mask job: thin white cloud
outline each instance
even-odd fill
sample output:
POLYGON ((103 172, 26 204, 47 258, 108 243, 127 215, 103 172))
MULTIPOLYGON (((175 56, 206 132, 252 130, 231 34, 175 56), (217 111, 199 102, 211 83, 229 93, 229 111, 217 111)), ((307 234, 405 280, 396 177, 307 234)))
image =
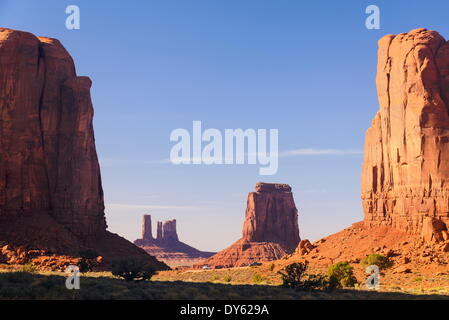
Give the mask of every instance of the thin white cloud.
POLYGON ((302 149, 298 149, 286 151, 279 154, 279 157, 305 156, 308 156, 313 155, 311 156, 320 155, 350 155, 363 154, 363 152, 358 150, 354 150, 334 149, 319 149, 309 148, 306 148, 302 149))
MULTIPOLYGON (((334 155, 356 155, 363 154, 363 152, 359 150, 345 149, 329 149, 307 148, 301 148, 299 149, 290 150, 278 153, 279 158, 280 157, 307 156, 334 155)), ((101 158, 100 161, 101 165, 109 166, 116 165, 141 165, 164 164, 172 164, 170 159, 149 160, 141 159, 123 159, 105 158, 101 158)), ((200 159, 194 158, 186 158, 182 161, 188 161, 193 162, 197 160, 201 162, 208 160, 213 160, 213 158, 204 158, 200 159)), ((258 156, 258 153, 254 154, 250 154, 246 153, 245 156, 254 155, 258 156)), ((227 159, 222 159, 224 164, 227 159)), ((270 154, 263 154, 264 156, 268 156, 270 154)), ((231 162, 235 159, 230 159, 231 162)))
POLYGON ((185 206, 163 205, 148 205, 132 204, 114 203, 110 203, 105 205, 107 208, 124 209, 160 209, 164 210, 165 209, 178 210, 196 209, 194 210, 204 209, 204 207, 196 206, 185 206))
POLYGON ((130 159, 110 158, 100 158, 99 161, 102 166, 125 165, 142 165, 157 164, 161 164, 170 163, 170 159, 156 160, 135 159, 130 159))

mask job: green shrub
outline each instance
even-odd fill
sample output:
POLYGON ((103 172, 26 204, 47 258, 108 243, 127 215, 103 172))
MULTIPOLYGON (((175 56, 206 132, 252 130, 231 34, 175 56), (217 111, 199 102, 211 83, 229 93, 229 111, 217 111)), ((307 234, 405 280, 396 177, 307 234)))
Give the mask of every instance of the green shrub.
POLYGON ((81 258, 77 265, 79 267, 79 271, 82 273, 84 273, 89 272, 93 270, 93 266, 91 262, 87 259, 83 258, 81 258))
POLYGON ((339 262, 329 267, 327 274, 329 280, 332 285, 337 288, 348 287, 354 287, 357 281, 353 273, 353 267, 347 262, 339 262))
POLYGON ((92 271, 96 263, 96 259, 99 255, 98 253, 93 250, 87 249, 89 250, 80 251, 79 254, 81 258, 79 262, 78 261, 79 272, 84 273, 92 271))
POLYGON ((228 275, 224 277, 224 281, 228 283, 232 281, 232 277, 228 275))
POLYGON ((210 281, 214 282, 219 280, 221 278, 217 275, 214 275, 212 276, 210 281))
POLYGON ((117 260, 112 263, 112 275, 120 277, 128 281, 143 281, 150 280, 152 276, 156 273, 155 269, 147 264, 143 261, 139 260, 130 259, 128 260, 117 260))
POLYGON ((254 274, 252 279, 253 283, 258 284, 263 282, 264 280, 265 282, 265 278, 259 274, 255 273, 257 274, 254 274))
POLYGON ((22 272, 31 273, 35 273, 37 270, 37 266, 31 263, 29 263, 24 265, 23 265, 20 271, 22 272))
POLYGON ((331 290, 335 288, 334 283, 330 281, 328 277, 320 274, 307 274, 308 265, 307 261, 303 263, 293 263, 289 265, 282 271, 277 272, 281 275, 282 282, 283 282, 282 286, 288 288, 294 288, 298 290, 331 290))
POLYGON ((303 290, 326 290, 324 291, 332 290, 336 287, 333 282, 330 281, 328 277, 320 274, 307 274, 306 273, 305 278, 302 282, 301 286, 296 289, 303 290))
POLYGON ((297 288, 301 286, 303 282, 302 279, 308 267, 308 262, 302 263, 298 262, 300 263, 293 263, 285 267, 284 271, 280 271, 278 272, 281 276, 282 282, 283 282, 282 286, 288 288, 297 288))
POLYGON ((372 265, 374 265, 378 266, 380 270, 384 270, 389 268, 393 266, 393 261, 388 258, 388 257, 378 254, 371 254, 361 260, 360 264, 365 267, 372 265))

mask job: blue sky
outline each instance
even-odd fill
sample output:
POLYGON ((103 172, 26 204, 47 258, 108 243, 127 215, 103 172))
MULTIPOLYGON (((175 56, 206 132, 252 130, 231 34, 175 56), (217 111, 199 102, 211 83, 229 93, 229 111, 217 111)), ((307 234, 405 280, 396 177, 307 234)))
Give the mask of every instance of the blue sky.
POLYGON ((53 1, 0 0, 0 25, 60 39, 74 58, 79 75, 88 75, 93 81, 92 96, 95 109, 95 128, 98 154, 101 160, 109 229, 131 240, 139 236, 141 214, 151 213, 155 220, 177 219, 180 239, 203 250, 221 250, 240 237, 247 195, 258 181, 287 183, 292 186, 299 215, 300 237, 314 240, 338 231, 363 218, 360 200, 360 178, 364 135, 378 107, 375 85, 378 39, 386 34, 395 34, 421 27, 437 30, 445 37, 449 37, 447 15, 449 4, 445 1, 277 1, 236 0, 224 1, 205 0, 153 1, 53 1), (193 120, 201 120, 205 128, 250 128, 279 129, 279 152, 310 148, 314 153, 280 158, 278 174, 268 177, 259 176, 258 166, 175 166, 163 161, 168 158, 172 144, 169 139, 170 133, 175 128, 191 128, 193 120), (65 29, 65 7, 73 3, 81 9, 81 30, 65 29), (381 30, 365 29, 365 8, 372 3, 381 9, 381 30))

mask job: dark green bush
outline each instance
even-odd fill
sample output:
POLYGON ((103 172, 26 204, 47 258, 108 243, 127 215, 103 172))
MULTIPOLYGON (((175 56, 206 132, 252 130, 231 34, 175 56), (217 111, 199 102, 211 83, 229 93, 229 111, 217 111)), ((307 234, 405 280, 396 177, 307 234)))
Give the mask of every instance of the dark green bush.
POLYGON ((98 253, 93 250, 87 249, 89 250, 79 251, 80 257, 87 259, 96 259, 99 255, 98 253))
POLYGON ((89 272, 92 271, 96 263, 96 259, 99 255, 98 253, 93 250, 87 249, 89 250, 80 251, 79 254, 81 258, 79 262, 78 261, 78 266, 81 273, 89 272))
POLYGON ((357 281, 353 273, 353 267, 347 262, 339 262, 329 267, 327 274, 329 280, 333 287, 339 288, 346 287, 354 287, 357 281))
POLYGON ((303 283, 303 279, 302 279, 308 267, 308 262, 303 263, 299 262, 300 263, 293 263, 285 267, 284 271, 280 271, 278 272, 281 276, 282 282, 283 282, 282 286, 288 288, 296 288, 300 287, 303 283))
POLYGON ((255 273, 257 274, 254 274, 252 279, 253 281, 253 283, 257 284, 261 283, 266 280, 264 277, 259 274, 255 273))
POLYGON ((88 259, 82 258, 81 258, 77 265, 78 267, 80 272, 83 273, 89 272, 93 270, 93 266, 92 261, 91 263, 88 259))
POLYGON ((374 265, 378 266, 380 270, 384 270, 389 268, 393 266, 393 261, 388 258, 388 257, 378 254, 371 254, 361 260, 360 264, 365 267, 372 265, 374 265))
POLYGON ((31 263, 30 263, 23 265, 20 271, 22 272, 33 273, 37 272, 37 266, 31 263))
POLYGON ((145 262, 140 260, 128 259, 130 260, 117 260, 112 263, 112 275, 120 277, 127 281, 143 281, 150 280, 152 276, 156 274, 156 272, 154 268, 150 266, 145 262))
POLYGON ((282 271, 277 272, 281 275, 282 282, 283 282, 282 286, 288 288, 294 288, 298 290, 331 290, 334 288, 334 284, 330 281, 328 277, 320 274, 307 274, 308 265, 307 261, 303 263, 293 263, 289 265, 282 271))

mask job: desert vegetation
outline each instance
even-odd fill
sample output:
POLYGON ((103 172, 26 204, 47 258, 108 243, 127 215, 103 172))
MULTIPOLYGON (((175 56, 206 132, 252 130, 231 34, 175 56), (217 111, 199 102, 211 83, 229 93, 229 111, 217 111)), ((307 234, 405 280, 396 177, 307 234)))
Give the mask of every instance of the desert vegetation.
POLYGON ((115 277, 110 273, 86 273, 81 279, 81 290, 68 290, 65 286, 65 275, 60 273, 42 274, 19 271, 9 272, 0 272, 0 299, 74 300, 109 299, 192 299, 197 300, 220 299, 230 300, 245 299, 280 299, 284 300, 295 299, 421 299, 449 298, 442 295, 416 295, 397 292, 381 292, 358 290, 338 289, 330 292, 319 290, 304 291, 270 285, 231 284, 203 282, 163 281, 127 281, 115 277))
POLYGON ((356 281, 363 282, 359 272, 363 269, 362 264, 337 263, 327 268, 300 262, 292 263, 285 265, 275 262, 256 267, 204 270, 175 270, 153 273, 144 264, 115 262, 115 272, 88 272, 82 273, 79 290, 68 290, 65 285, 67 274, 60 272, 43 272, 30 265, 21 266, 0 265, 0 299, 193 299, 197 300, 212 299, 234 300, 239 299, 410 299, 449 299, 449 275, 435 275, 431 278, 418 274, 395 275, 388 271, 386 275, 389 285, 382 285, 380 290, 375 291, 366 289, 356 281), (413 286, 406 289, 401 287, 404 282, 413 286))

